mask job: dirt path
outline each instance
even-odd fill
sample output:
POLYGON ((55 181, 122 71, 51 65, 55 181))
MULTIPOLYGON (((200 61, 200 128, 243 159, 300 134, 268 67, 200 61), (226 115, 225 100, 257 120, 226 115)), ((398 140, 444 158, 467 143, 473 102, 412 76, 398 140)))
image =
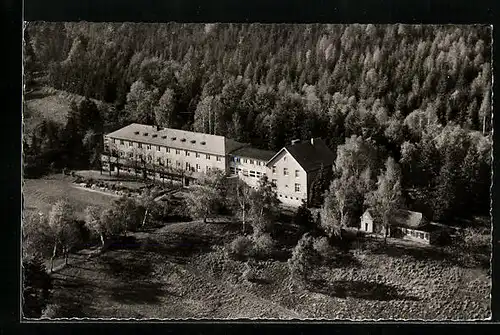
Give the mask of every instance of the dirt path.
POLYGON ((72 187, 82 190, 89 191, 87 192, 101 193, 99 194, 107 195, 119 198, 120 196, 116 194, 111 192, 107 192, 99 190, 91 189, 88 188, 75 185, 72 185, 72 187))

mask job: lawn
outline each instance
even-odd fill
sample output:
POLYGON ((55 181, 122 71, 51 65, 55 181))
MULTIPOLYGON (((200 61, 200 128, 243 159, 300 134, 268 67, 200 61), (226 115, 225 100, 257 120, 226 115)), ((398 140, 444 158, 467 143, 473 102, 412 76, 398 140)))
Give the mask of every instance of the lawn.
POLYGON ((75 187, 71 182, 71 178, 67 177, 66 178, 53 176, 41 179, 25 179, 23 188, 24 204, 24 209, 28 211, 38 211, 44 213, 48 213, 54 203, 61 199, 67 199, 72 205, 78 218, 83 218, 83 212, 88 205, 105 206, 117 197, 115 196, 97 192, 93 192, 83 189, 75 187))
POLYGON ((70 260, 70 266, 55 273, 56 285, 53 302, 61 307, 60 317, 165 318, 169 319, 190 318, 259 318, 302 319, 313 318, 336 319, 386 319, 459 320, 488 318, 490 313, 490 278, 485 269, 465 267, 441 257, 431 257, 432 248, 406 250, 407 246, 392 244, 388 246, 372 245, 351 251, 350 264, 316 267, 307 289, 296 287, 289 289, 287 264, 285 260, 258 261, 252 267, 257 279, 250 283, 241 278, 245 263, 225 259, 217 247, 232 240, 239 232, 240 227, 233 223, 206 223, 194 221, 170 224, 152 232, 135 233, 136 242, 127 244, 127 249, 109 251, 98 257, 82 261, 70 260))

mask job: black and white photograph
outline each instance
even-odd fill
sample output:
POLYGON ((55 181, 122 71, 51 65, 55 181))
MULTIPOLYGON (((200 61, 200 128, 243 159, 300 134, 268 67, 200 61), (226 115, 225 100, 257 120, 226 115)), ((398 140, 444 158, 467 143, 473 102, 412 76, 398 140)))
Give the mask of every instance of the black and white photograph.
POLYGON ((23 61, 21 297, 22 320, 329 320, 371 321, 384 320, 451 321, 491 320, 491 278, 492 228, 491 210, 493 109, 492 104, 492 25, 271 23, 93 22, 57 22, 29 21, 23 23, 23 61))

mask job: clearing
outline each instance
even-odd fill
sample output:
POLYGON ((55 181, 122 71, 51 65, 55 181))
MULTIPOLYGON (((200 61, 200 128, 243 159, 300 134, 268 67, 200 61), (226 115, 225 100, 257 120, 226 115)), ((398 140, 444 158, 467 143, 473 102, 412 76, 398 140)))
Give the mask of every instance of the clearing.
POLYGON ((384 247, 375 240, 351 252, 349 262, 341 266, 324 266, 316 268, 308 290, 294 287, 291 291, 288 286, 288 273, 286 260, 257 261, 253 267, 257 278, 250 283, 241 279, 244 263, 223 258, 219 247, 239 234, 240 225, 233 223, 207 223, 193 221, 182 223, 172 223, 154 231, 135 233, 130 242, 120 245, 102 255, 89 259, 74 255, 69 266, 54 274, 55 282, 54 303, 60 307, 58 317, 94 317, 176 319, 197 318, 214 319, 262 318, 299 319, 315 318, 334 319, 396 319, 445 320, 485 319, 490 317, 490 278, 485 269, 463 267, 447 259, 432 256, 433 248, 409 249, 394 243, 384 247))
POLYGON ((24 210, 31 211, 38 211, 47 214, 55 203, 59 200, 66 199, 72 204, 78 218, 83 218, 83 213, 86 207, 90 205, 94 205, 102 207, 107 205, 116 198, 114 195, 97 192, 92 192, 75 186, 72 182, 74 178, 58 175, 54 175, 41 179, 25 179, 23 187, 24 206, 24 210))

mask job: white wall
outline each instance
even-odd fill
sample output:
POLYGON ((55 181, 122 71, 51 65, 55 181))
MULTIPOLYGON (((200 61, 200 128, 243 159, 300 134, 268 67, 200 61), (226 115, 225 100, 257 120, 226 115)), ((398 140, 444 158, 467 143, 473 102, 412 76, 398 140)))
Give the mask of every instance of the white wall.
POLYGON ((257 187, 259 179, 266 174, 267 170, 266 168, 265 161, 258 160, 251 158, 238 156, 240 160, 235 162, 232 156, 230 156, 229 163, 229 169, 234 168, 237 175, 241 179, 251 187, 257 187), (252 171, 254 172, 252 177, 252 171), (259 171, 260 175, 257 173, 259 171), (257 164, 260 162, 260 165, 257 164))
POLYGON ((107 141, 110 146, 116 148, 118 152, 123 152, 123 158, 131 160, 134 160, 129 154, 136 156, 142 154, 145 160, 149 155, 151 158, 151 162, 159 166, 158 158, 163 159, 163 165, 167 167, 167 160, 170 159, 169 166, 181 169, 186 170, 186 163, 188 163, 190 168, 194 168, 193 176, 196 176, 200 173, 205 173, 207 168, 212 169, 217 168, 226 171, 226 157, 209 154, 202 152, 198 152, 198 158, 195 151, 187 151, 188 155, 186 155, 186 150, 173 148, 168 148, 160 145, 160 151, 156 145, 151 145, 148 150, 148 144, 143 143, 141 144, 142 148, 139 148, 139 143, 133 141, 130 147, 130 141, 124 140, 122 145, 121 140, 116 139, 114 144, 109 140, 107 141))
POLYGON ((307 191, 308 187, 307 182, 307 175, 305 171, 291 155, 284 149, 281 153, 271 161, 267 170, 267 175, 270 181, 276 180, 278 199, 284 204, 292 206, 300 206, 303 200, 307 201, 307 191), (300 184, 300 192, 295 191, 295 184, 300 184), (284 171, 285 167, 288 171, 288 175, 284 175, 284 171), (295 173, 296 169, 298 172, 298 177, 296 177, 295 173), (275 166, 275 172, 273 173, 272 166, 275 166))

